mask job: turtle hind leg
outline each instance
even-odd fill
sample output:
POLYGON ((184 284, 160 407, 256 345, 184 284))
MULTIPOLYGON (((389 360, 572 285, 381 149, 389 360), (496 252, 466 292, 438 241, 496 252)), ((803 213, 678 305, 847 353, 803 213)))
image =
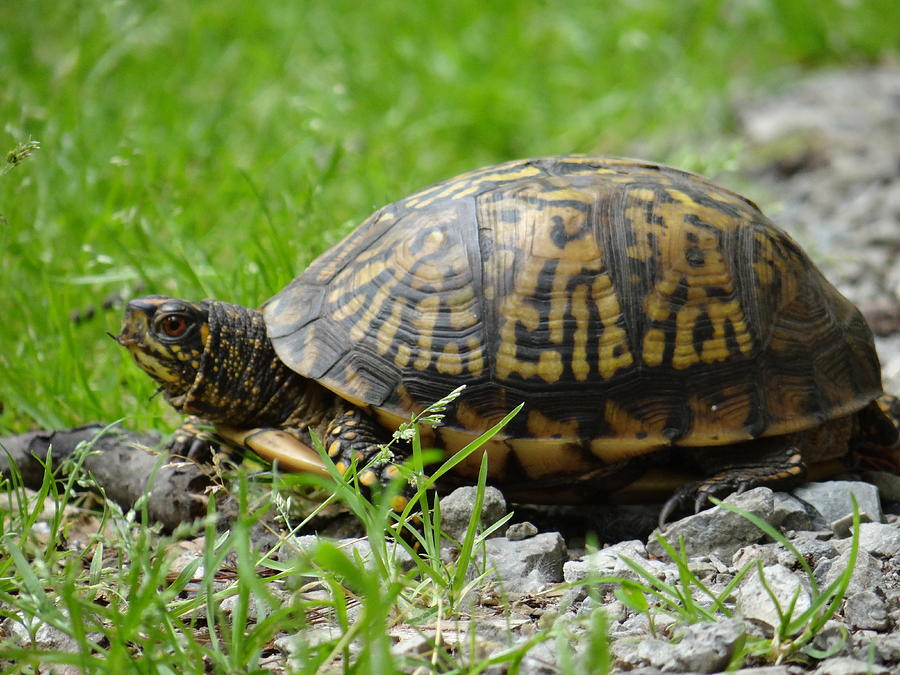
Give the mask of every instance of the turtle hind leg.
POLYGON ((659 526, 662 530, 670 514, 687 507, 692 506, 695 513, 700 511, 710 496, 721 498, 733 492, 743 492, 758 486, 778 487, 794 485, 806 476, 807 468, 800 446, 788 435, 739 443, 728 447, 693 448, 684 450, 695 463, 711 473, 703 480, 683 485, 663 505, 659 518, 659 526))
POLYGON ((859 429, 851 441, 851 447, 861 467, 873 470, 900 474, 900 399, 890 394, 883 394, 858 413, 859 429))

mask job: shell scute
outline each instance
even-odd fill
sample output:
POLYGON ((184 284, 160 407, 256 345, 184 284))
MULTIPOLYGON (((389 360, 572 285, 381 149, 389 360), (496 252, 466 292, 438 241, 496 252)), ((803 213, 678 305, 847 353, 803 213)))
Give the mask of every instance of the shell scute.
POLYGON ((446 437, 472 438, 523 400, 527 408, 510 426, 497 451, 514 464, 543 443, 560 462, 572 446, 611 462, 668 445, 710 446, 801 430, 862 408, 880 394, 880 378, 871 335, 856 309, 829 284, 790 237, 769 221, 750 200, 693 174, 646 162, 590 156, 562 156, 510 162, 461 175, 383 208, 315 262, 263 308, 276 351, 291 368, 355 402, 373 407, 391 425, 465 383, 465 398, 447 417, 446 437))

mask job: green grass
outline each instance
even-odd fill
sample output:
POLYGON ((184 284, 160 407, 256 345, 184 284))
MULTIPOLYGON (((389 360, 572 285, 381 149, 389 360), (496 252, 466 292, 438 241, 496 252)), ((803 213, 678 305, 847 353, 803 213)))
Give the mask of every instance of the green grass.
POLYGON ((66 3, 28 0, 4 4, 0 34, 0 151, 35 138, 42 148, 0 177, 0 289, 0 402, 0 433, 124 417, 137 428, 171 426, 176 422, 161 400, 148 403, 152 385, 103 333, 117 330, 117 311, 73 327, 68 315, 114 291, 141 281, 148 291, 259 304, 375 208, 430 183, 478 166, 523 156, 571 152, 636 153, 715 175, 736 165, 731 101, 756 88, 784 83, 806 68, 869 63, 897 53, 900 6, 892 0, 858 2, 751 0, 732 2, 654 0, 490 3, 478 1, 361 3, 346 1, 280 3, 135 1, 66 3))
MULTIPOLYGON (((457 2, 289 2, 84 0, 72 3, 24 0, 2 3, 0 30, 0 223, 0 434, 121 418, 133 428, 172 428, 177 420, 144 376, 104 333, 118 331, 119 312, 107 312, 74 326, 70 313, 141 282, 147 291, 257 305, 379 206, 435 181, 475 167, 524 156, 572 152, 638 154, 716 176, 738 167, 743 150, 734 137, 733 103, 753 92, 785 85, 807 69, 875 63, 897 57, 900 5, 894 0, 686 0, 457 2)), ((92 672, 133 667, 154 673, 205 662, 217 672, 253 672, 268 641, 282 628, 302 629, 306 611, 324 611, 289 585, 300 573, 320 580, 345 633, 362 638, 363 653, 351 652, 349 639, 297 645, 298 673, 342 660, 361 673, 391 664, 385 627, 399 621, 456 620, 471 586, 464 567, 440 566, 434 537, 423 536, 414 573, 398 574, 389 561, 383 533, 387 511, 363 502, 351 488, 340 492, 366 525, 382 562, 376 576, 353 557, 327 546, 287 567, 262 560, 250 548, 248 530, 261 515, 248 496, 234 529, 221 536, 205 521, 161 538, 136 513, 128 520, 107 503, 99 516, 106 525, 79 551, 65 545, 73 521, 55 515, 48 534, 34 535, 42 507, 52 502, 59 513, 72 497, 49 478, 35 497, 7 483, 13 506, 1 509, 0 601, 66 630, 82 648, 78 656, 21 654, 26 663, 60 660, 92 672), (166 546, 204 535, 200 585, 191 582, 192 568, 171 577, 166 546), (237 565, 240 583, 224 588, 215 577, 225 563, 237 565), (225 596, 235 596, 233 613, 220 610, 225 596)), ((546 640, 568 645, 569 630, 559 621, 546 626, 528 642, 485 662, 472 645, 466 661, 440 647, 416 666, 476 673, 495 662, 515 666, 528 646, 546 640)), ((603 616, 589 615, 589 648, 583 664, 562 649, 563 670, 604 669, 609 661, 603 616)), ((787 616, 782 638, 797 649, 816 618, 787 616)), ((476 559, 480 537, 473 526, 463 545, 463 562, 476 559)), ((439 531, 439 510, 431 500, 425 532, 439 531)), ((253 490, 238 482, 239 496, 253 490)))

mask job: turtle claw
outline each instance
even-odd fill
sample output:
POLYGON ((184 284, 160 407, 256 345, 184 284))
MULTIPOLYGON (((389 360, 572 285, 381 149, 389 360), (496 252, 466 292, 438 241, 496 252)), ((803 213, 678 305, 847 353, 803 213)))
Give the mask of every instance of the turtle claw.
POLYGON ((706 508, 710 497, 723 497, 729 494, 745 492, 748 487, 748 482, 744 480, 732 482, 720 478, 715 480, 711 479, 682 486, 665 502, 660 512, 658 526, 660 531, 664 531, 667 520, 674 513, 692 502, 694 515, 706 508))

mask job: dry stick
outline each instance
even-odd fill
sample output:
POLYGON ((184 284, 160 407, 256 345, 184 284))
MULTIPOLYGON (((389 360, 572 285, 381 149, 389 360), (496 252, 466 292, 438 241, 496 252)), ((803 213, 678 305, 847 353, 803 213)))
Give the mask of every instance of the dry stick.
MULTIPOLYGON (((148 481, 152 481, 147 509, 149 517, 171 532, 178 524, 206 514, 206 497, 203 491, 211 482, 197 465, 184 463, 167 464, 163 457, 146 449, 158 445, 159 437, 153 434, 141 434, 113 427, 97 440, 93 447, 94 453, 86 458, 84 466, 94 477, 107 496, 126 510, 132 508, 148 489, 148 481)), ((0 474, 10 476, 9 460, 19 469, 25 487, 39 489, 45 472, 41 462, 45 462, 50 448, 54 471, 73 453, 80 442, 91 442, 103 429, 103 425, 92 424, 68 429, 31 432, 0 439, 0 474)))

